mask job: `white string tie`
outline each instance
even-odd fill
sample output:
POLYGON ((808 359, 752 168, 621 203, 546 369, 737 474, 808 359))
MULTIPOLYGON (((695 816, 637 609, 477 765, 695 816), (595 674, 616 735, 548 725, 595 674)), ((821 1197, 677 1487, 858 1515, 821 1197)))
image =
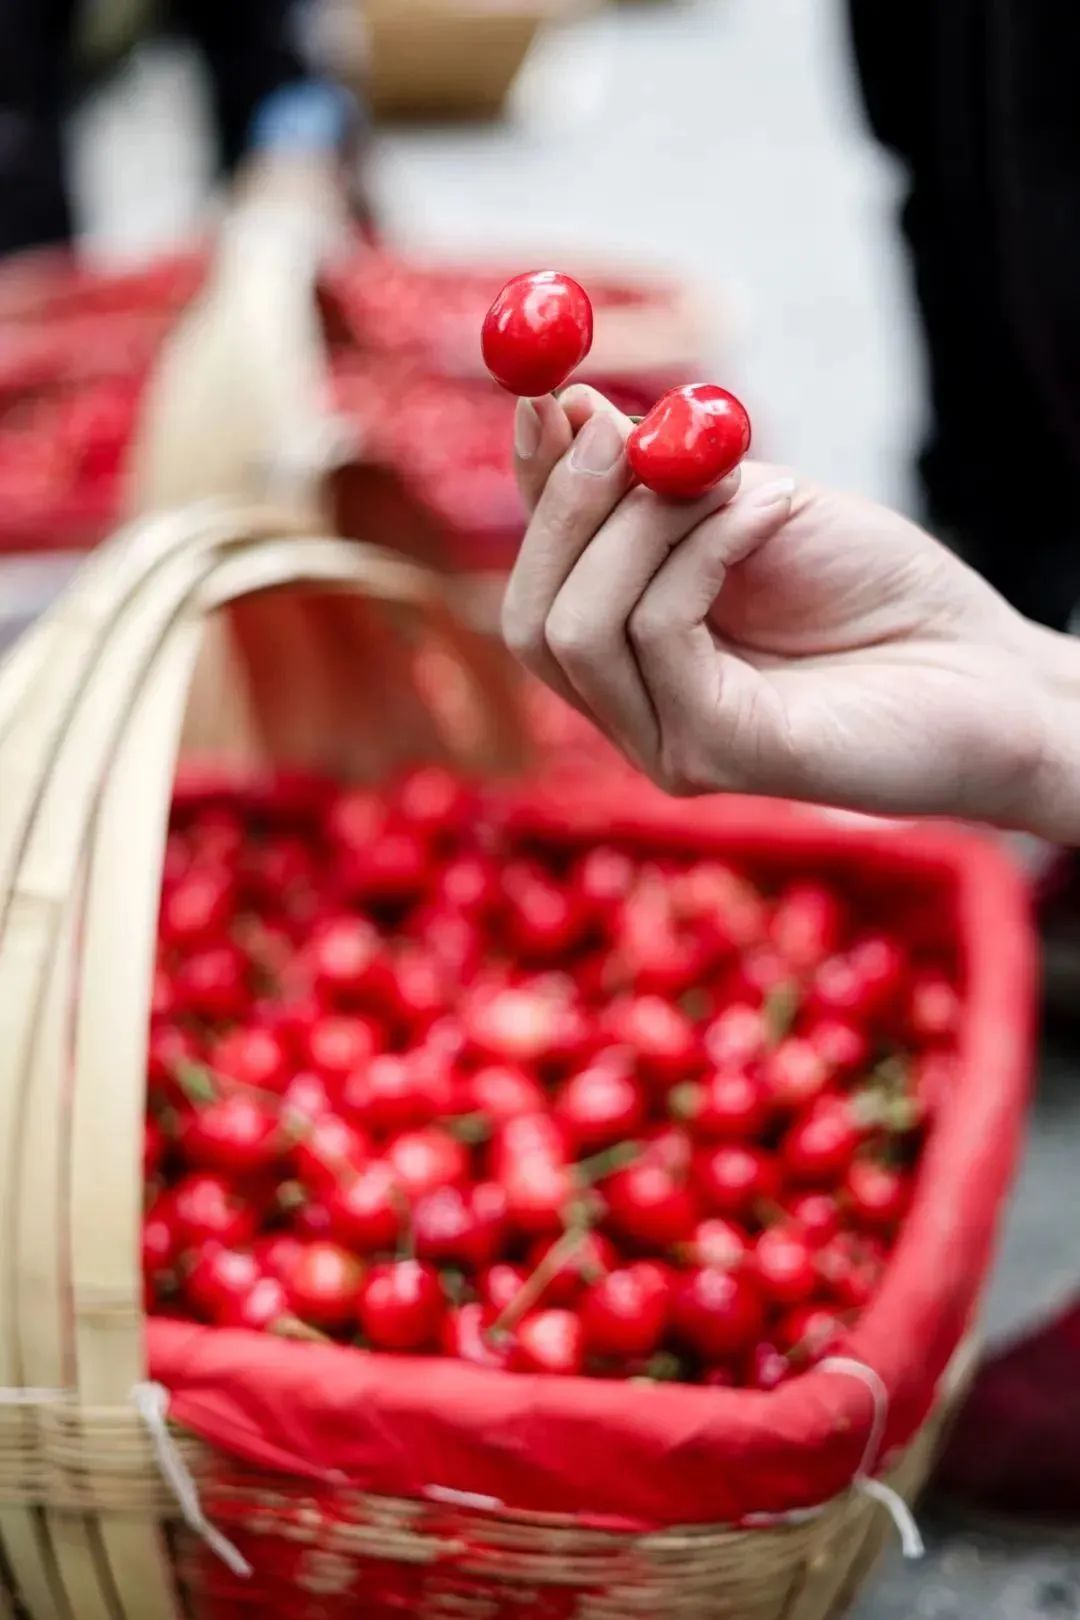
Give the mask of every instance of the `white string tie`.
POLYGON ((158 1382, 144 1382, 132 1389, 132 1401, 149 1434, 161 1474, 174 1496, 186 1524, 234 1574, 247 1579, 253 1574, 252 1566, 236 1547, 206 1517, 201 1505, 197 1486, 167 1426, 169 1392, 158 1382))
POLYGON ((897 1490, 872 1474, 880 1458, 880 1452, 887 1424, 889 1399, 887 1390, 879 1374, 866 1364, 844 1356, 830 1356, 818 1363, 818 1371, 844 1374, 857 1378, 867 1388, 873 1403, 872 1421, 861 1461, 852 1481, 853 1488, 880 1503, 889 1513, 900 1540, 903 1557, 917 1561, 925 1555, 925 1544, 912 1510, 897 1490))

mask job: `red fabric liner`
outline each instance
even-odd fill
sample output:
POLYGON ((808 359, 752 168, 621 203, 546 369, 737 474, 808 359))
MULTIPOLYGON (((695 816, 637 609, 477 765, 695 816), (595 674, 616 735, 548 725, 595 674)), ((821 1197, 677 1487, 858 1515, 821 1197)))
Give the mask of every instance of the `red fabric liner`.
MULTIPOLYGON (((263 1468, 390 1495, 421 1498, 430 1486, 480 1494, 516 1509, 572 1514, 592 1524, 646 1529, 699 1522, 738 1522, 749 1514, 790 1510, 823 1502, 847 1486, 863 1455, 872 1415, 867 1388, 849 1376, 815 1370, 770 1393, 511 1375, 437 1359, 402 1359, 160 1320, 148 1322, 150 1373, 172 1389, 174 1418, 222 1449, 263 1468)), ((927 1143, 912 1208, 880 1290, 846 1345, 846 1353, 877 1369, 891 1402, 883 1456, 908 1441, 930 1408, 939 1381, 970 1322, 992 1252, 999 1211, 1019 1145, 1032 1046, 1035 958, 1023 881, 992 842, 949 828, 905 828, 740 798, 674 804, 635 783, 631 811, 625 782, 531 797, 513 812, 517 825, 561 839, 613 838, 737 857, 755 870, 826 869, 911 894, 924 885, 932 928, 956 940, 966 992, 960 1075, 927 1143)))

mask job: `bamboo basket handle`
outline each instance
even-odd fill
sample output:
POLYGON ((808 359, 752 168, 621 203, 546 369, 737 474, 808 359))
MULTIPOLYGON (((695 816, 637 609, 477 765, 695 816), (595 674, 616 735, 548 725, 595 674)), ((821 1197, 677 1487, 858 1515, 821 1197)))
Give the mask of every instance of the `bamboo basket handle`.
MULTIPOLYGON (((17 1286, 0 1320, 4 1382, 73 1382, 84 1405, 121 1405, 142 1364, 137 1249, 139 1210, 134 1188, 145 1076, 145 1044, 158 882, 176 733, 207 607, 302 580, 325 589, 362 591, 386 605, 415 612, 464 659, 480 639, 456 624, 437 580, 411 565, 356 545, 293 535, 278 539, 244 538, 241 513, 231 527, 220 521, 211 544, 198 532, 156 567, 145 568, 141 586, 125 597, 115 567, 106 635, 87 665, 49 760, 40 763, 33 815, 18 855, 0 947, 0 1001, 7 1033, 0 1061, 0 1140, 13 1145, 3 1208, 17 1286), (72 1002, 70 940, 78 917, 83 966, 74 1037, 74 1090, 65 1092, 68 1047, 63 1012, 72 1002), (126 1113, 123 1128, 106 1105, 111 1096, 126 1113), (103 1205, 102 1181, 120 1202, 103 1205), (132 833, 132 805, 142 819, 139 836, 132 833), (41 1307, 17 1313, 16 1300, 41 1307)), ((147 1616, 171 1613, 171 1595, 156 1539, 126 1521, 90 1514, 85 1524, 49 1513, 48 1557, 36 1556, 25 1513, 11 1508, 0 1519, 23 1588, 44 1603, 57 1579, 75 1614, 105 1614, 103 1593, 86 1587, 103 1556, 138 1574, 147 1616)), ((21 737, 16 725, 0 745, 0 769, 21 737)))

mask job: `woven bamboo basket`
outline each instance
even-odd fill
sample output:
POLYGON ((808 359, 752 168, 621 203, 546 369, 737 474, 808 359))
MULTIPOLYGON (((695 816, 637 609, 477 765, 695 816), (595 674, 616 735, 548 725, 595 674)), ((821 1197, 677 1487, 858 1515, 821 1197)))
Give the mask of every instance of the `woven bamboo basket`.
MULTIPOLYGON (((824 1620, 845 1610, 891 1530, 880 1505, 853 1489, 813 1515, 772 1528, 700 1527, 641 1534, 584 1528, 571 1518, 510 1512, 464 1501, 440 1505, 368 1495, 344 1485, 313 1499, 309 1485, 213 1454, 190 1434, 168 1444, 148 1413, 139 1249, 146 1043, 159 881, 175 763, 182 736, 244 770, 269 760, 371 776, 407 757, 445 757, 487 772, 516 762, 521 732, 497 649, 464 621, 446 583, 409 562, 232 503, 210 503, 138 523, 99 552, 53 611, 19 643, 0 673, 0 1255, 0 1615, 45 1620, 153 1620, 279 1612, 315 1620, 402 1613, 373 1593, 372 1559, 411 1570, 416 1594, 404 1610, 433 1619, 542 1615, 614 1620, 636 1615, 744 1620, 824 1620), (176 1459, 191 1469, 207 1519, 290 1562, 288 1602, 279 1610, 213 1559, 176 1459), (222 684, 184 720, 201 639, 214 614, 228 607, 247 634, 248 681, 222 684)), ((892 1469, 891 1484, 909 1500, 922 1483, 968 1364, 961 1353, 942 1387, 935 1412, 892 1469)))

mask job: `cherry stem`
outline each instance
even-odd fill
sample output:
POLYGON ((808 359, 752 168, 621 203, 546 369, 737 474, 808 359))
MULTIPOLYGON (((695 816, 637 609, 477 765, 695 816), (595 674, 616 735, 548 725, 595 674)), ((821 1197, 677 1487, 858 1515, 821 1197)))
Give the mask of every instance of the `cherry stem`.
POLYGON ((589 1187, 619 1170, 627 1167, 640 1157, 643 1150, 638 1142, 624 1141, 576 1163, 572 1168, 573 1176, 578 1183, 589 1187))
POLYGON ((512 1329, 526 1312, 537 1302, 551 1281, 590 1235, 591 1227, 584 1221, 580 1220, 569 1226, 554 1244, 503 1309, 495 1321, 486 1332, 485 1336, 494 1339, 512 1329))
POLYGON ((301 1341, 328 1344, 332 1342, 328 1336, 289 1313, 280 1317, 269 1325, 268 1331, 275 1336, 301 1341))
POLYGON ((773 1047, 779 1044, 791 1030, 799 1009, 800 996, 798 986, 791 980, 775 986, 766 996, 763 1011, 769 1045, 773 1047))

